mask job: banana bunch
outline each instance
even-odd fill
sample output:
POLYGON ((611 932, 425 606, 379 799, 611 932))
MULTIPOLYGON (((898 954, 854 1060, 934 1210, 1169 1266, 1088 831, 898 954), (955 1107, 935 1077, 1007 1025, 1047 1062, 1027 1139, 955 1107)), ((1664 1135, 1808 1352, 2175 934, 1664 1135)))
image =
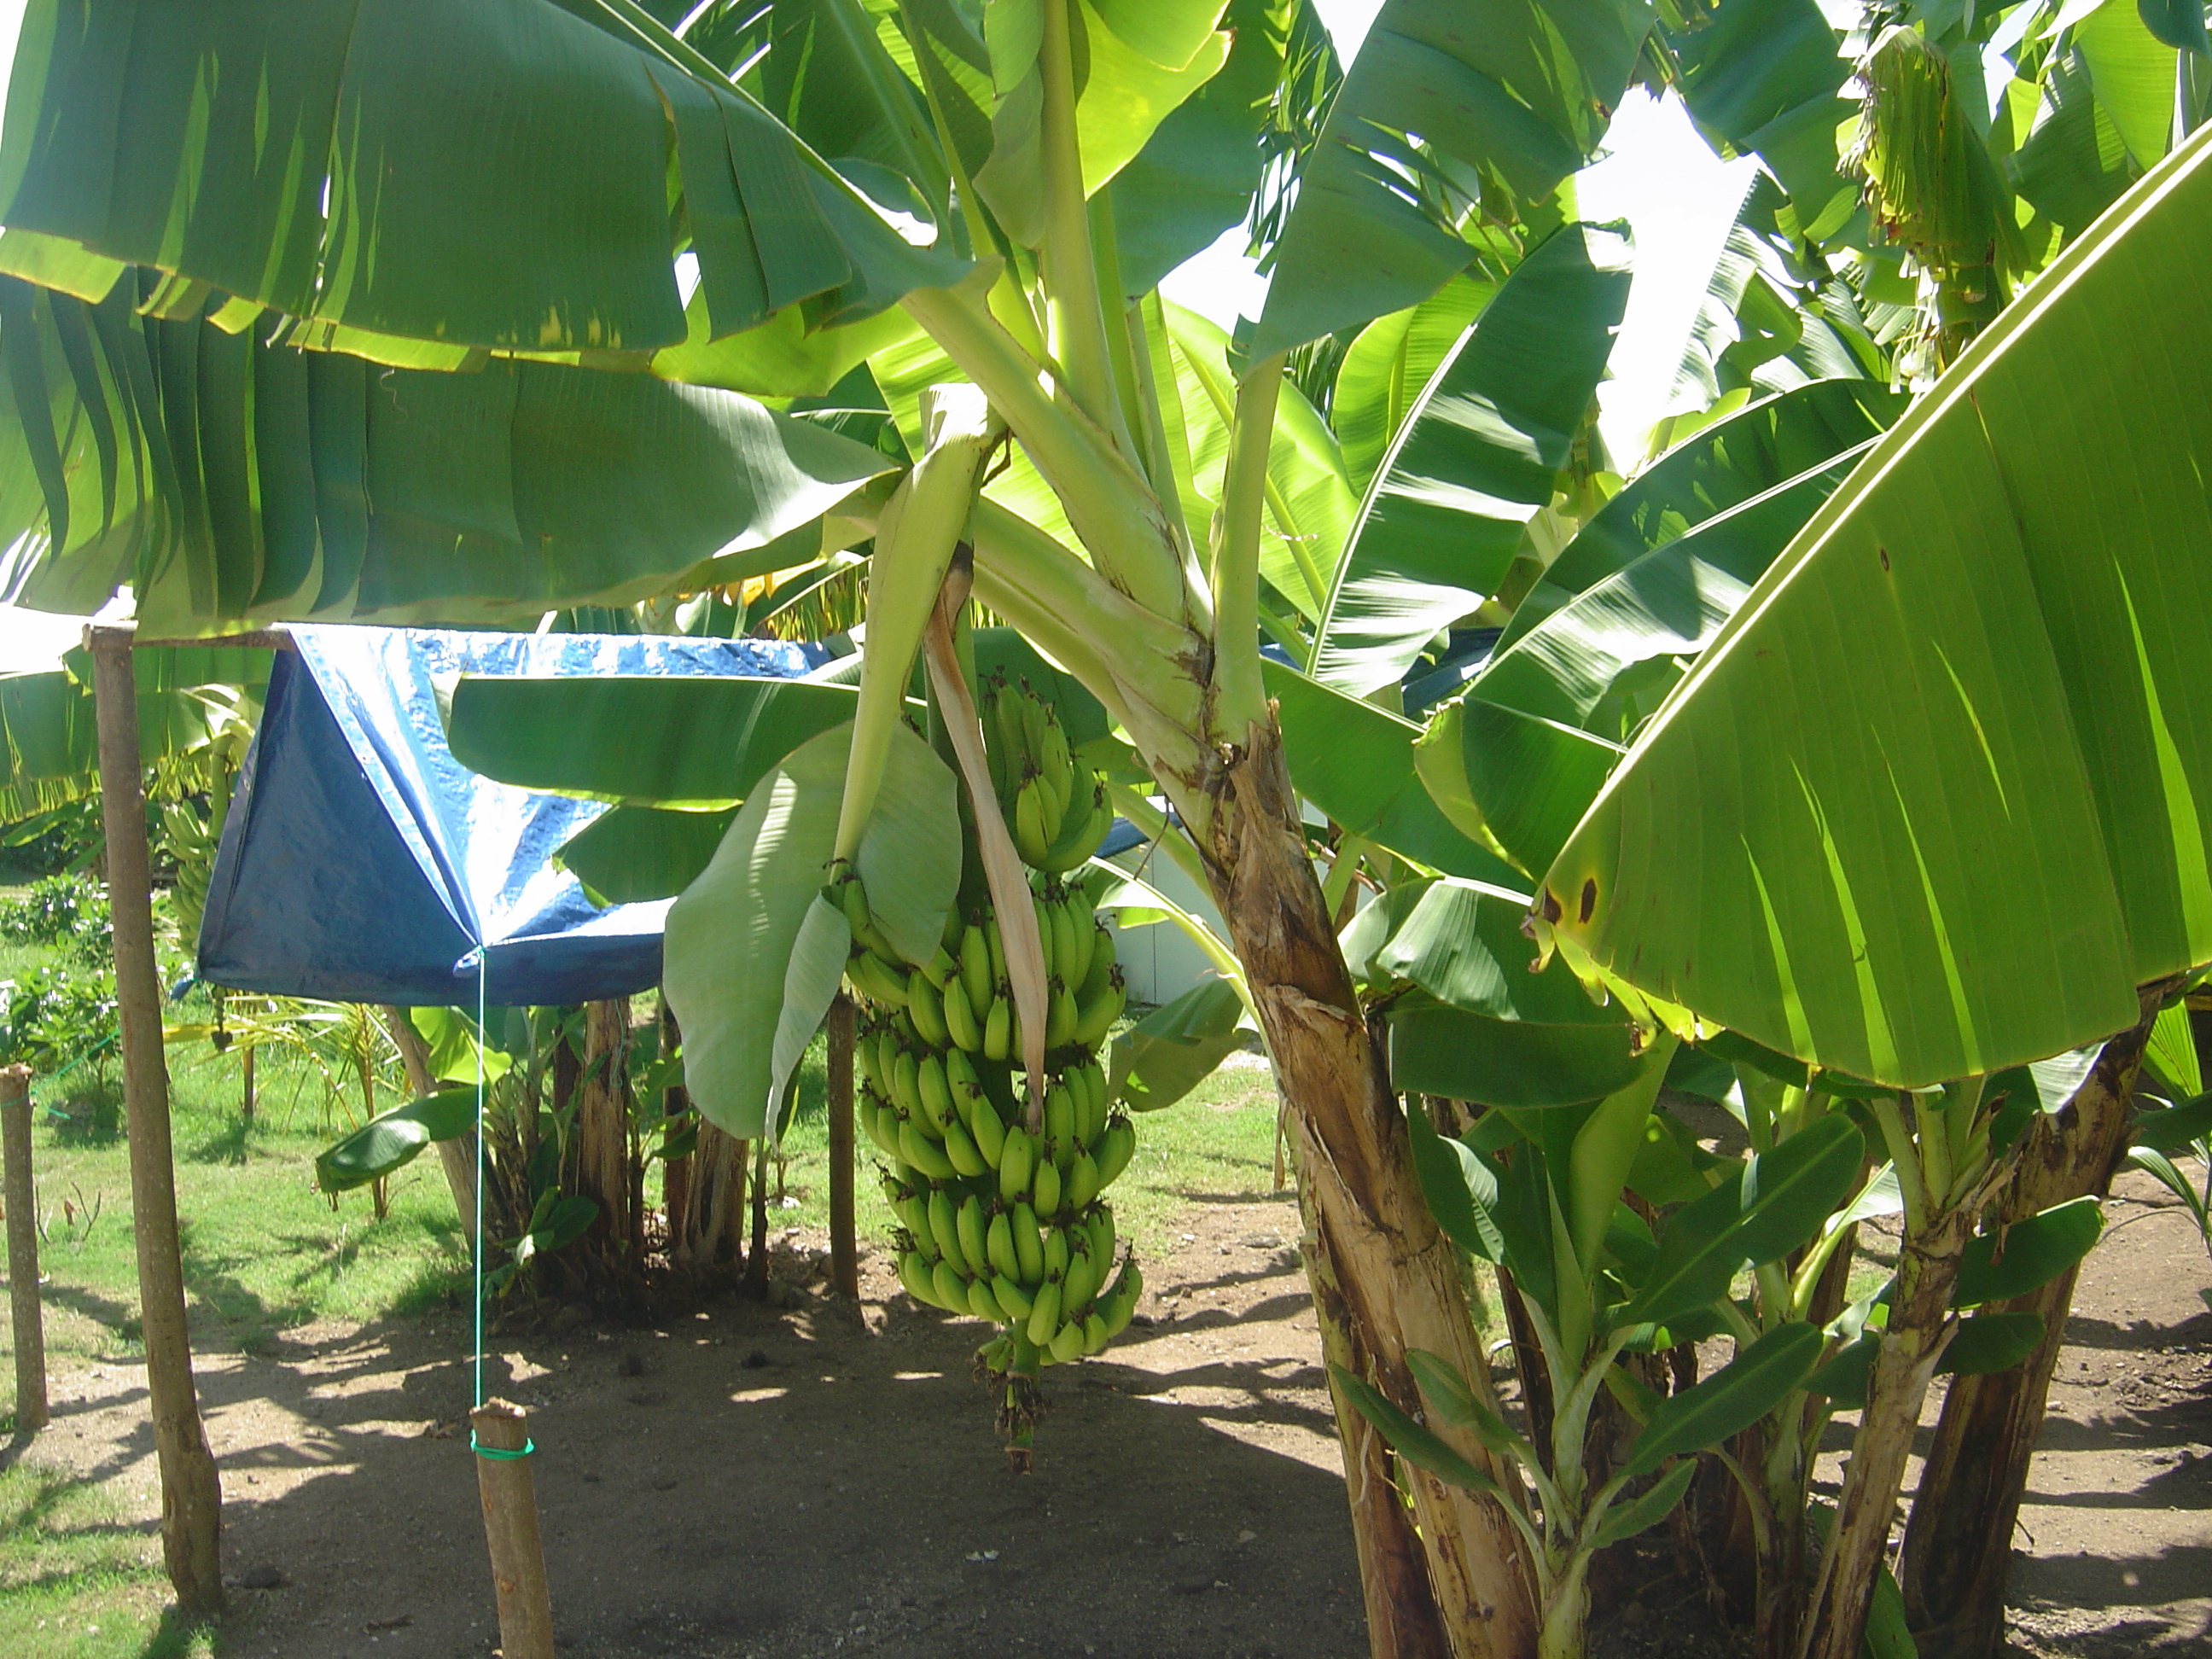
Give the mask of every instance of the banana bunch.
POLYGON ((1096 1353, 1128 1323, 1142 1291, 1142 1276, 1133 1259, 1117 1261, 1114 1212, 1101 1195, 1127 1165, 1136 1147, 1133 1125, 1113 1109, 1097 1050, 1121 1012, 1125 993, 1112 939, 1080 887, 1058 879, 1090 859, 1112 818, 1103 784, 1070 754, 1056 716, 1027 690, 993 686, 983 721, 993 778, 1025 864, 1047 972, 1046 1083, 1039 1121, 1032 1127, 1022 1105, 1022 1035, 997 916, 987 906, 963 915, 957 904, 929 962, 904 963, 872 924, 858 877, 842 871, 830 887, 854 933, 847 977, 870 1012, 855 1048, 862 1079, 854 1109, 861 1130, 888 1160, 884 1187, 899 1221, 899 1275, 915 1299, 1005 1327, 980 1352, 988 1371, 1030 1376, 1042 1364, 1096 1353))
POLYGON ((1036 870, 1056 876, 1078 867, 1091 856, 1114 819, 1104 784, 1091 768, 1073 756, 1054 710, 1030 692, 1025 682, 1017 690, 1001 677, 987 685, 981 713, 988 738, 987 746, 1000 806, 1023 861, 1036 870))

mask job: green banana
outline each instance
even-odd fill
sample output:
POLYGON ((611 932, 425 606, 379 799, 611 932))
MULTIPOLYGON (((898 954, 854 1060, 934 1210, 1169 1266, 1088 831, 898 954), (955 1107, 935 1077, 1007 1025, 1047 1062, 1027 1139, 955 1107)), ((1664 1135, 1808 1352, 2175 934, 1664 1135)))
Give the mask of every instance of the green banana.
POLYGON ((1030 1341, 1042 1346, 1048 1343, 1057 1330, 1060 1321, 1060 1285, 1057 1279, 1048 1281, 1034 1296, 1032 1310, 1024 1330, 1030 1341))
POLYGON ((988 1008, 996 975, 993 970, 990 949, 983 927, 970 924, 962 934, 960 944, 960 974, 971 1012, 980 1019, 982 1012, 988 1008))
POLYGON ((964 1257, 972 1273, 981 1273, 988 1261, 986 1241, 986 1225, 979 1197, 971 1193, 960 1206, 956 1214, 956 1228, 964 1257))
POLYGON ((1079 1005, 1088 1005, 1107 988, 1116 962, 1117 952, 1113 932, 1102 922, 1094 920, 1091 951, 1083 981, 1077 988, 1079 1005))
POLYGON ((1007 1203, 1018 1203, 1030 1197, 1034 1155, 1032 1144, 1025 1130, 1018 1124, 1007 1127, 999 1169, 1000 1198, 1007 1203))
POLYGON ((965 1121, 976 1149, 987 1164, 995 1170, 1003 1159, 1006 1128, 994 1104, 979 1085, 963 1085, 963 1095, 956 1097, 957 1101, 963 1098, 967 1109, 965 1121))
POLYGON ((923 1054, 916 1063, 916 1097, 930 1127, 942 1139, 954 1118, 953 1103, 941 1058, 936 1052, 923 1054))
POLYGON ((1079 1357, 1082 1352, 1084 1336, 1082 1326, 1078 1322, 1069 1322, 1062 1327, 1053 1337, 1047 1348, 1055 1363, 1066 1363, 1079 1357))
POLYGON ((902 1161, 933 1181, 951 1181, 957 1173, 942 1146, 916 1128, 915 1123, 910 1120, 902 1123, 899 1133, 900 1156, 902 1161))
POLYGON ((1080 1007, 1069 1040, 1085 1048, 1093 1049, 1104 1039, 1124 1007, 1125 992, 1120 971, 1116 969, 1110 971, 1107 988, 1089 1003, 1080 1007))
POLYGON ((1088 1153, 1078 1150, 1075 1154, 1066 1181, 1065 1201, 1072 1208, 1079 1209, 1095 1199, 1101 1189, 1098 1165, 1088 1153))
POLYGON ((998 995, 1005 995, 1003 988, 1007 984, 1007 971, 1002 936, 995 915, 986 917, 984 930, 989 973, 990 988, 998 995))
POLYGON ((903 1224, 927 1260, 933 1262, 941 1254, 930 1225, 927 1199, 917 1192, 903 1199, 896 1207, 903 1224))
POLYGON ((1001 1061, 1007 1060, 1012 1053, 1012 1012, 1011 1000, 1003 995, 992 1000, 983 1024, 981 1051, 988 1059, 1001 1061))
POLYGON ((944 1143, 946 1156, 955 1170, 963 1176, 971 1178, 986 1175, 992 1166, 986 1162, 967 1129, 957 1119, 948 1120, 945 1133, 944 1143))
POLYGON ((1065 893, 1055 911, 1055 927, 1061 931, 1056 943, 1056 963, 1062 979, 1071 987, 1079 986, 1087 975, 1095 934, 1088 908, 1079 909, 1081 900, 1079 893, 1072 890, 1065 893))
POLYGON ((927 1218, 931 1231, 939 1246, 942 1258, 951 1262, 965 1277, 974 1268, 962 1245, 957 1222, 957 1213, 951 1196, 944 1188, 939 1188, 932 1192, 927 1203, 927 1218))
POLYGON ((1070 800, 1075 781, 1075 764, 1063 729, 1054 711, 1047 708, 1042 720, 1040 771, 1048 787, 1053 791, 1060 817, 1064 817, 1070 800))
POLYGON ((1120 1334, 1127 1325, 1135 1310, 1142 1293, 1144 1278, 1133 1257, 1125 1263, 1121 1273, 1100 1304, 1100 1311, 1105 1323, 1109 1339, 1120 1334))
POLYGON ((1098 1176, 1098 1188, 1102 1191, 1110 1185, 1127 1166, 1135 1151, 1135 1133, 1127 1117, 1116 1116, 1100 1135, 1095 1157, 1098 1176))
POLYGON ((889 1097, 890 1090, 884 1059, 884 1041, 886 1034, 878 1029, 866 1033, 856 1042, 856 1054, 867 1083, 872 1085, 879 1097, 889 1097))
POLYGON ((957 1272, 948 1260, 940 1259, 933 1268, 933 1281, 938 1294, 936 1300, 940 1307, 955 1313, 965 1313, 969 1307, 965 1277, 957 1272))
POLYGON ((1018 1268, 1018 1277, 1024 1285, 1042 1282, 1045 1271, 1042 1232, 1033 1208, 1026 1200, 1017 1202, 1010 1213, 1010 1223, 1018 1268))
POLYGON ((1064 1316, 1075 1317, 1085 1309, 1097 1288, 1102 1267, 1093 1264, 1086 1241, 1072 1253, 1070 1262, 1062 1278, 1062 1310, 1064 1316))
POLYGON ((941 994, 942 1015, 947 1036, 957 1050, 972 1053, 981 1049, 983 1036, 966 990, 963 974, 955 974, 947 979, 941 994))
POLYGON ((1059 1149, 1071 1146, 1075 1139, 1078 1125, 1077 1106, 1072 1091, 1064 1077, 1047 1089, 1043 1109, 1043 1123, 1048 1147, 1053 1149, 1056 1162, 1059 1149))
MULTIPOLYGON (((1060 979, 1056 978, 1052 981, 1048 1007, 1045 1037, 1047 1048, 1056 1049, 1064 1047, 1079 1037, 1079 1011, 1073 994, 1060 979)), ((1109 1029, 1113 1014, 1105 1022, 1109 1029)), ((1112 1013, 1118 1016, 1118 1004, 1112 1013)))
POLYGON ((957 975, 958 964, 946 945, 941 943, 929 961, 916 969, 932 987, 941 992, 950 980, 957 975))
POLYGON ((939 993, 918 969, 909 977, 907 1011, 926 1047, 939 1050, 945 1048, 951 1042, 939 993))
POLYGON ((846 972, 856 988, 867 1000, 880 1006, 903 1008, 908 998, 908 977, 872 951, 863 948, 848 959, 846 972))
POLYGON ((1019 1264, 1014 1244, 1010 1214, 1001 1208, 993 1215, 986 1232, 985 1255, 991 1266, 1000 1273, 1009 1278, 1018 1278, 1019 1264))
POLYGON ((1066 1074, 1072 1088, 1077 1094, 1082 1108, 1077 1138, 1085 1148, 1092 1146, 1104 1126, 1107 1115, 1106 1083, 1104 1074, 1095 1060, 1087 1060, 1066 1074))
POLYGON ((969 1310, 976 1316, 992 1323, 1000 1322, 1005 1317, 1004 1311, 994 1291, 992 1282, 980 1277, 970 1281, 968 1286, 969 1310))
POLYGON ((1047 1159, 1039 1162, 1031 1178, 1031 1195, 1040 1218, 1049 1218, 1058 1215, 1061 1206, 1062 1180, 1057 1165, 1047 1159))
POLYGON ((931 1266, 916 1252, 907 1252, 899 1255, 897 1267, 900 1279, 908 1293, 916 1300, 930 1305, 939 1305, 931 1266))
POLYGON ((867 1110, 861 1122, 871 1141, 889 1156, 896 1158, 903 1157, 897 1134, 899 1124, 896 1113, 888 1105, 878 1103, 864 1093, 861 1098, 867 1110))
POLYGON ((1012 829, 1016 848, 1024 863, 1039 866, 1048 853, 1050 842, 1045 829, 1045 811, 1048 803, 1046 791, 1034 771, 1025 775, 1017 792, 1012 829))
POLYGON ((902 1050, 896 1057, 891 1069, 892 1097, 908 1122, 934 1127, 920 1097, 919 1062, 913 1052, 902 1050))
POLYGON ((1012 1276, 1002 1273, 993 1279, 993 1288, 1007 1322, 1024 1325, 1034 1311, 1034 1299, 1012 1276))
POLYGON ((1101 1203, 1092 1206, 1084 1220, 1094 1257, 1103 1263, 1112 1261, 1115 1239, 1114 1221, 1110 1206, 1101 1203))
POLYGON ((1071 1261, 1071 1246, 1064 1228, 1054 1227, 1042 1233, 1044 1276, 1056 1281, 1063 1279, 1071 1261))
POLYGON ((1083 1343, 1082 1352, 1086 1356, 1094 1355, 1104 1347, 1109 1339, 1103 1316, 1095 1310, 1086 1315, 1083 1322, 1083 1343))

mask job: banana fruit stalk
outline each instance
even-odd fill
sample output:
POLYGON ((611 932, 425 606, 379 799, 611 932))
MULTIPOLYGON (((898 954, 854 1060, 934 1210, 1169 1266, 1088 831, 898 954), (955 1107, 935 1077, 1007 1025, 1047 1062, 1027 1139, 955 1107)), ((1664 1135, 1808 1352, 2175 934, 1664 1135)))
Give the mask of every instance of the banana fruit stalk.
MULTIPOLYGON (((1091 857, 1109 820, 1095 774, 1071 754, 1054 715, 1026 688, 992 685, 984 729, 966 734, 983 793, 975 815, 987 849, 993 825, 1004 840, 1008 880, 991 883, 989 908, 951 915, 927 962, 902 961, 873 925, 860 878, 848 863, 835 864, 828 895, 844 914, 854 939, 847 978, 866 1012, 856 1043, 856 1117, 865 1138, 884 1155, 884 1187, 899 1224, 895 1234, 901 1283, 915 1300, 1001 1327, 979 1352, 988 1371, 1006 1380, 1010 1406, 1000 1415, 1020 1438, 1028 1428, 1011 1404, 1041 1366, 1096 1353, 1127 1326, 1144 1290, 1141 1271, 1120 1245, 1106 1190, 1127 1168, 1137 1148, 1133 1127, 1115 1107, 1097 1049, 1121 1010, 1124 992, 1113 942, 1081 887, 1060 879, 1091 857), (1024 999, 1017 989, 1025 957, 1042 996, 1024 999), (1010 805, 1035 821, 1009 835, 1003 816, 1010 805), (1015 856, 1024 840, 1045 863, 1015 856)), ((952 671, 958 696, 940 696, 957 735, 966 687, 952 671)))
POLYGON ((874 805, 894 729, 901 714, 914 656, 932 617, 950 563, 967 527, 983 462, 1003 429, 977 388, 963 385, 932 386, 923 393, 922 415, 927 448, 879 515, 867 586, 866 641, 845 789, 833 853, 840 860, 853 858, 874 805))

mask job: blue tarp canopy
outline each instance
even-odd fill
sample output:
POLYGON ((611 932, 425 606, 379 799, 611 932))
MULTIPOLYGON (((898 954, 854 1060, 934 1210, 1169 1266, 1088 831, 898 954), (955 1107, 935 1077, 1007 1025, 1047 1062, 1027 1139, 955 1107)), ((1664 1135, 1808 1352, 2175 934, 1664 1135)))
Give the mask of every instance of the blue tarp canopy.
POLYGON ((404 1006, 475 1003, 482 952, 484 998, 493 1006, 566 1004, 635 994, 659 982, 665 902, 597 908, 551 857, 606 806, 495 783, 459 765, 447 749, 438 693, 462 674, 552 677, 640 674, 799 678, 829 659, 821 646, 661 636, 501 634, 299 625, 290 630, 298 650, 276 657, 264 709, 222 831, 198 947, 201 979, 240 991, 404 1006))

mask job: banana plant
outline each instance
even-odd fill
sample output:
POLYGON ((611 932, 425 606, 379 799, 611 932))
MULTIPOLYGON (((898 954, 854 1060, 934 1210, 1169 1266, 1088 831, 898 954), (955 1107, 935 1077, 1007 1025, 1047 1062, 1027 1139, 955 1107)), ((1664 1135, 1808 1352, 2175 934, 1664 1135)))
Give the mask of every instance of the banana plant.
POLYGON ((1417 1104, 1407 1111, 1425 1191, 1442 1225, 1469 1254, 1496 1264, 1535 1336, 1523 1397, 1543 1392, 1548 1423, 1532 1410, 1527 1433, 1510 1429, 1448 1360, 1418 1353, 1415 1371, 1433 1417, 1466 1428, 1518 1470, 1510 1487, 1468 1465, 1381 1395, 1360 1387, 1348 1391, 1403 1458, 1498 1496, 1521 1531, 1537 1577, 1542 1614, 1537 1651, 1545 1659, 1573 1659, 1583 1652, 1589 1563, 1596 1552, 1659 1522, 1681 1498, 1696 1470, 1693 1456, 1758 1422, 1811 1375, 1824 1343, 1816 1326, 1781 1316, 1763 1330, 1727 1297, 1738 1269, 1774 1262, 1806 1242, 1859 1172, 1856 1133, 1846 1122, 1774 1153, 1681 1208, 1656 1231, 1620 1196, 1650 1134, 1651 1108, 1675 1044, 1663 1037, 1644 1053, 1642 1074, 1620 1091, 1581 1107, 1493 1110, 1476 1124, 1486 1151, 1437 1135, 1417 1104), (1621 1361, 1625 1353, 1723 1328, 1738 1339, 1735 1358, 1711 1376, 1663 1399, 1621 1361), (1600 1407, 1614 1402, 1632 1427, 1622 1452, 1600 1407))

